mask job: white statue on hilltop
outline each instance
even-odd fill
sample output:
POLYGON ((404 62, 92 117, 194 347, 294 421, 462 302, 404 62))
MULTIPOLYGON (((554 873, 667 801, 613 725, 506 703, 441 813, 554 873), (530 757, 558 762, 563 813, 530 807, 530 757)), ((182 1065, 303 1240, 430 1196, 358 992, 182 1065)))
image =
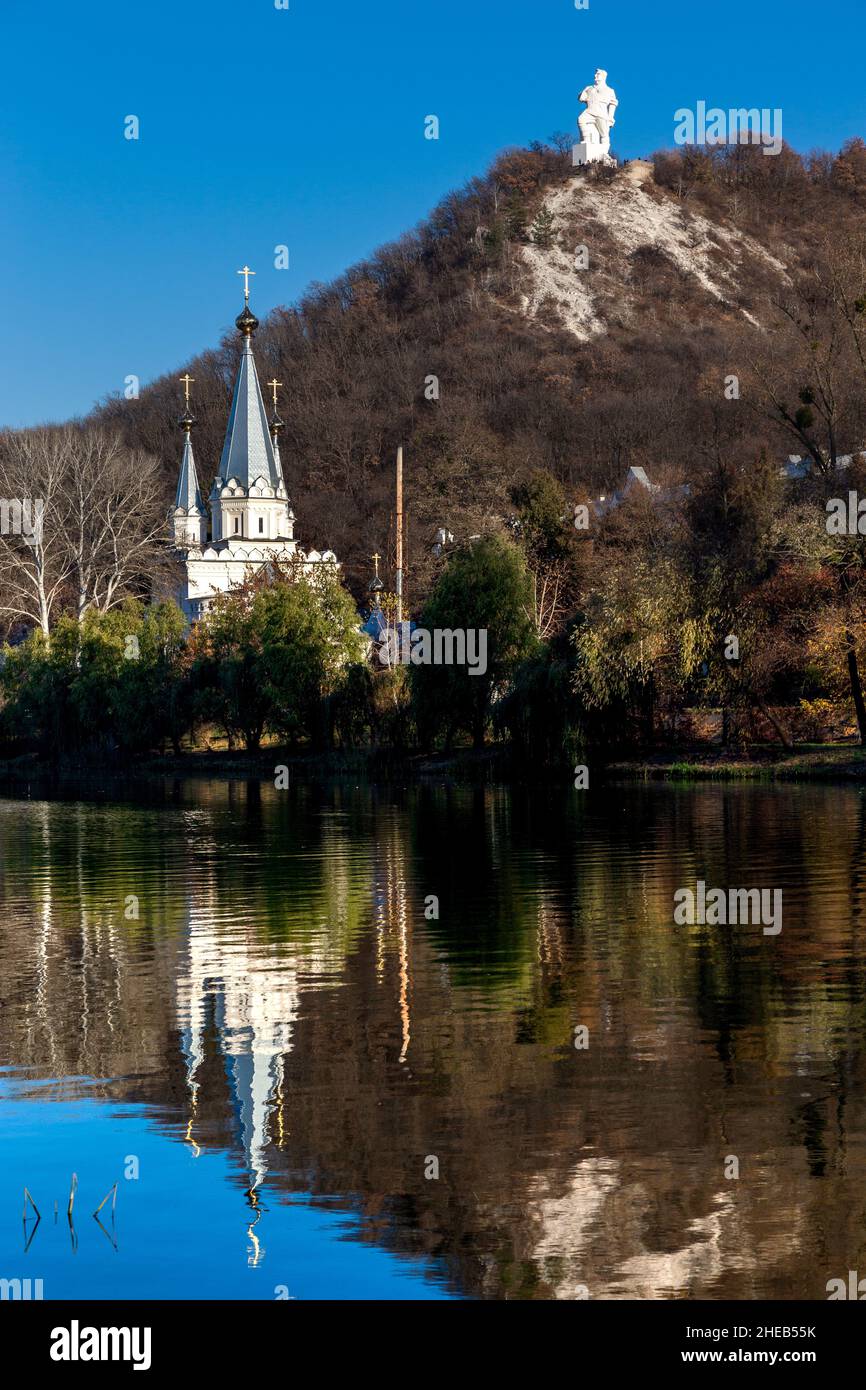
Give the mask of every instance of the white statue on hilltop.
POLYGON ((578 99, 586 104, 586 108, 577 119, 583 141, 574 147, 573 158, 574 165, 598 161, 613 163, 610 154, 610 130, 615 123, 614 115, 618 102, 615 92, 606 82, 607 72, 599 68, 595 73, 593 85, 585 86, 578 99))

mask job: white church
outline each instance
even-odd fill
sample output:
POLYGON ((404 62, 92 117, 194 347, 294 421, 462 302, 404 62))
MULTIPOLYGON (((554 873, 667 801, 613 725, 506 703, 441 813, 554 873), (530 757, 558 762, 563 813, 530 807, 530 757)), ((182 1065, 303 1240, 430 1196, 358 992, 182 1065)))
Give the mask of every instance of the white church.
POLYGON ((279 450, 279 434, 284 425, 276 411, 276 381, 270 383, 274 389, 274 413, 268 421, 256 370, 251 341, 259 323, 249 307, 249 268, 244 266, 245 304, 235 323, 244 341, 219 468, 208 499, 210 521, 199 486, 191 436, 194 420, 189 409, 189 375, 182 378, 186 394, 186 409, 180 423, 185 439, 172 519, 174 546, 184 556, 185 576, 178 598, 184 612, 191 623, 199 619, 217 595, 249 581, 257 570, 268 564, 293 564, 310 574, 317 565, 338 563, 332 550, 303 552, 294 537, 295 518, 286 487, 279 450))

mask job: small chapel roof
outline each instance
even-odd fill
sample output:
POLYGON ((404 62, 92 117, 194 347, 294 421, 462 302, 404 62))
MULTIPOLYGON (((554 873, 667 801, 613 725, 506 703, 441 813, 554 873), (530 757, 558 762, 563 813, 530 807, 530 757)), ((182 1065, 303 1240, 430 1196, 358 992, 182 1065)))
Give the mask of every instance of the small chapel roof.
POLYGON ((190 433, 187 428, 175 500, 175 510, 181 509, 187 513, 197 510, 204 516, 205 510, 198 482, 190 433))

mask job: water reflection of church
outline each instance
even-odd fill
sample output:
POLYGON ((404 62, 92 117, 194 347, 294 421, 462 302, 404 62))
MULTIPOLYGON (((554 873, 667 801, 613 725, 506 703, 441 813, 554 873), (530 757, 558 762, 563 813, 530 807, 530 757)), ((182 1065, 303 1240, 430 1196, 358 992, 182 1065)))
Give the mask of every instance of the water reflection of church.
MULTIPOLYGON (((176 1015, 184 1057, 189 1116, 184 1137, 197 1158, 208 1126, 201 1107, 208 1058, 216 1052, 227 1083, 249 1208, 249 1264, 258 1265, 266 1254, 258 1227, 262 1214, 263 1189, 277 1153, 287 1136, 286 1101, 286 1067, 305 990, 336 985, 344 960, 339 941, 346 936, 345 911, 349 885, 331 882, 331 894, 339 919, 328 924, 331 932, 300 952, 262 938, 261 927, 242 913, 228 918, 222 902, 217 880, 191 882, 187 910, 186 942, 177 971, 176 1015)), ((411 1036, 410 917, 402 842, 399 834, 385 835, 369 887, 376 944, 376 973, 379 984, 387 984, 387 961, 395 956, 394 1012, 400 1038, 399 1063, 406 1062, 411 1036)))
MULTIPOLYGON (((275 1114, 278 1141, 282 1139, 284 1055, 291 1049, 292 1028, 298 1012, 299 990, 297 963, 289 957, 274 969, 272 957, 264 957, 245 933, 227 943, 215 925, 212 911, 190 905, 186 958, 178 973, 177 1016, 186 1063, 186 1080, 190 1109, 186 1137, 197 1157, 200 1151, 195 1135, 201 1079, 209 1035, 219 1040, 247 1177, 249 1205, 258 1213, 259 1190, 268 1172, 268 1153, 275 1114)), ((250 1263, 258 1264, 264 1252, 250 1227, 250 1263)))

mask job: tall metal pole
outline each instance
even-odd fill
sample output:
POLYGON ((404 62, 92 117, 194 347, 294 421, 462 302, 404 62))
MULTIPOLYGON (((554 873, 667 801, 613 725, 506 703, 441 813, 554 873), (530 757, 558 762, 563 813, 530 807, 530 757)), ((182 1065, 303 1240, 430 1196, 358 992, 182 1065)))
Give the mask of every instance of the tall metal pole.
POLYGON ((401 445, 397 451, 396 478, 396 581, 397 621, 399 631, 403 620, 403 449, 401 445))

